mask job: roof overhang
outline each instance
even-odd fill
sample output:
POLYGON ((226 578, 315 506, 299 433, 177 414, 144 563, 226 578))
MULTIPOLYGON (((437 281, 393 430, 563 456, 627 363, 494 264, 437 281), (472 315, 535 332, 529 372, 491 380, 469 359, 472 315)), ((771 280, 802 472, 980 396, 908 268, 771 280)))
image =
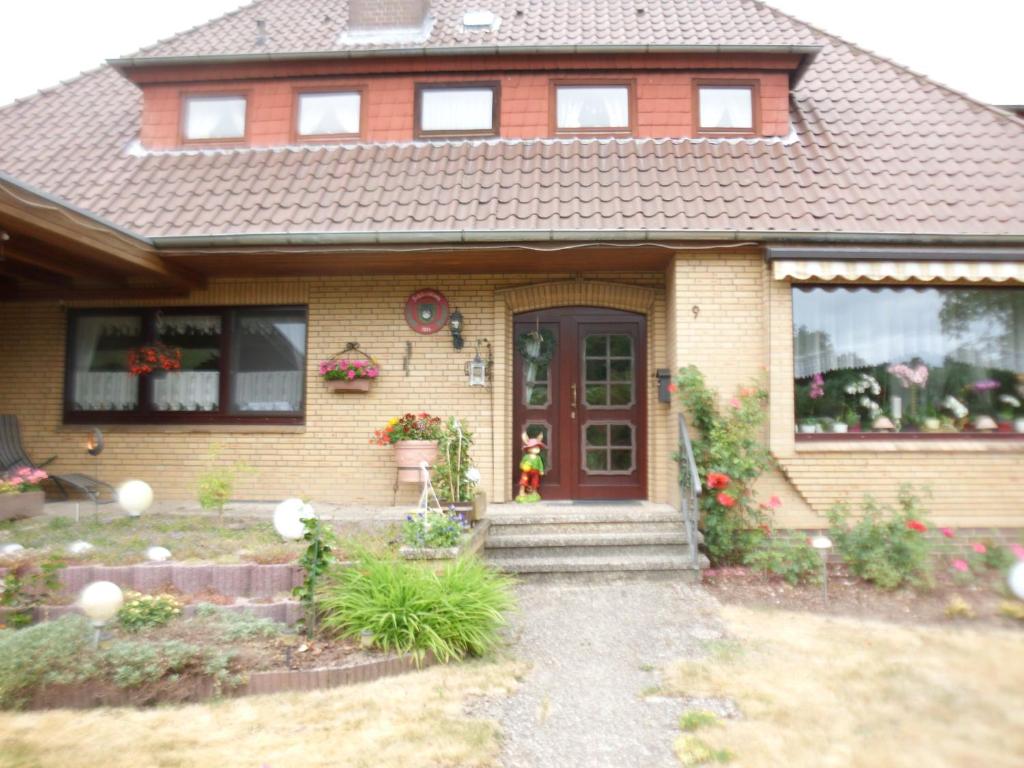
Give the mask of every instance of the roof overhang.
POLYGON ((202 283, 201 277, 165 261, 151 241, 0 172, 0 293, 7 298, 40 293, 58 295, 65 292, 118 288, 162 288, 175 291, 185 291, 202 283))
POLYGON ((634 45, 621 45, 485 45, 454 47, 409 47, 339 50, 149 57, 127 57, 110 59, 106 62, 126 76, 132 71, 170 67, 240 65, 382 58, 418 58, 431 57, 549 55, 603 55, 692 54, 707 55, 748 54, 801 56, 801 62, 791 78, 794 86, 823 47, 815 45, 634 45))

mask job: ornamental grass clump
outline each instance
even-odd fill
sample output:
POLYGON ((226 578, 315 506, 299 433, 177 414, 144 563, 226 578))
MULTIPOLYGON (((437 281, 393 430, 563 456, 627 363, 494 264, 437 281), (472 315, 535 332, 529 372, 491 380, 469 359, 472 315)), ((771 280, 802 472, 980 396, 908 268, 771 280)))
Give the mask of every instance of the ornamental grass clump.
POLYGON ((868 495, 862 503, 862 517, 854 522, 847 504, 837 504, 829 510, 830 535, 841 557, 855 575, 884 589, 890 590, 906 585, 923 588, 932 586, 932 543, 927 535, 928 529, 920 498, 914 494, 908 485, 900 488, 896 510, 880 504, 868 495))
POLYGON ((439 572, 417 564, 361 552, 353 566, 332 570, 325 581, 319 606, 322 613, 321 627, 324 631, 344 637, 357 638, 365 631, 372 633, 374 644, 386 651, 413 654, 418 661, 429 651, 442 662, 487 654, 498 645, 500 628, 505 624, 505 615, 514 605, 511 579, 489 568, 476 558, 466 556, 448 564, 439 572))

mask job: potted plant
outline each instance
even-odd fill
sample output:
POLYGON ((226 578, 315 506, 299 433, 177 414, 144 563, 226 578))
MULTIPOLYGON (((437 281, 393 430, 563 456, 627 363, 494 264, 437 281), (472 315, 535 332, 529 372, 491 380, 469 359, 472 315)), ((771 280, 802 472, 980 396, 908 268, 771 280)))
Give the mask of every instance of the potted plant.
POLYGON ((998 398, 999 407, 998 418, 998 422, 999 430, 1003 432, 1024 432, 1024 411, 1021 410, 1022 405, 1020 399, 1014 395, 1008 394, 1001 394, 998 398))
POLYGON ((358 342, 349 342, 343 352, 319 363, 319 374, 326 383, 329 390, 335 392, 368 392, 371 384, 379 375, 379 366, 374 357, 360 350, 358 342))
POLYGON ((0 480, 0 520, 18 519, 42 514, 45 496, 41 486, 42 482, 48 478, 47 473, 40 469, 23 467, 12 471, 0 480))
MULTIPOLYGON (((909 427, 906 431, 916 431, 923 426, 923 417, 919 410, 918 392, 926 387, 930 372, 928 367, 921 362, 912 367, 903 363, 890 365, 887 370, 909 394, 909 407, 903 419, 909 427)), ((898 422, 900 413, 895 411, 898 422)))
POLYGON ((425 461, 428 466, 433 466, 438 454, 438 442, 442 434, 441 419, 424 412, 419 414, 407 413, 400 417, 394 417, 388 421, 384 428, 376 430, 371 442, 383 446, 392 445, 398 470, 398 480, 404 482, 418 482, 422 480, 421 463, 425 461))
POLYGON ((482 514, 486 503, 485 498, 477 489, 481 474, 473 465, 470 454, 473 443, 473 435, 458 419, 449 418, 442 431, 439 443, 439 459, 433 470, 433 485, 443 508, 449 511, 463 514, 471 522, 475 522, 482 514))
POLYGON ((801 434, 811 434, 820 432, 818 418, 805 418, 800 420, 798 427, 801 434))
POLYGON ((847 405, 844 410, 843 421, 846 427, 846 431, 853 433, 858 433, 861 429, 861 418, 854 408, 847 405))
POLYGON ((127 355, 128 367, 130 375, 135 376, 149 375, 155 372, 162 373, 181 370, 182 364, 182 348, 173 348, 161 343, 146 345, 129 350, 127 355))

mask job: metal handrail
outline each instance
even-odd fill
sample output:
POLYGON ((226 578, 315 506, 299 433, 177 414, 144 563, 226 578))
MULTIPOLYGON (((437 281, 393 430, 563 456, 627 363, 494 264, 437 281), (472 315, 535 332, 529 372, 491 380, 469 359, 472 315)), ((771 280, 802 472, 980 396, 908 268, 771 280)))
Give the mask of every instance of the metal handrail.
POLYGON ((681 413, 678 417, 679 445, 677 460, 679 464, 680 504, 686 531, 691 562, 695 567, 699 567, 698 540, 699 498, 702 491, 702 486, 697 469, 687 425, 684 417, 681 413))

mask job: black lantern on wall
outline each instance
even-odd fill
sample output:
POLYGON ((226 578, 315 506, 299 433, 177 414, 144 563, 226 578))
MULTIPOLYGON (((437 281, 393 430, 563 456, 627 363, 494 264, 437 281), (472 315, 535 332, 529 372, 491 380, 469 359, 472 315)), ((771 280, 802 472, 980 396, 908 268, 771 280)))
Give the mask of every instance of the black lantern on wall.
POLYGON ((459 310, 455 310, 451 315, 449 322, 453 346, 454 350, 460 350, 464 347, 463 330, 463 325, 464 321, 463 316, 459 310))

